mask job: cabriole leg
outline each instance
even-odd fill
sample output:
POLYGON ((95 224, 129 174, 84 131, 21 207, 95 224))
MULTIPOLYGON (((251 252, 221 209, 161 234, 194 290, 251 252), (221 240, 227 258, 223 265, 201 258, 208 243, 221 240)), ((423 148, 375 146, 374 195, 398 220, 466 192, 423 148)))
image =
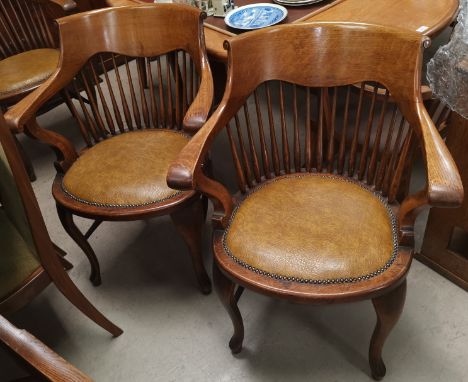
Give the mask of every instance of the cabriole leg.
POLYGON ((386 368, 382 358, 382 350, 387 337, 397 322, 403 309, 406 295, 406 279, 400 286, 388 293, 372 300, 377 316, 377 323, 371 339, 369 351, 369 361, 373 379, 380 380, 385 376, 386 368))
POLYGON ((57 204, 58 215, 63 226, 65 230, 69 235, 75 242, 83 251, 87 257, 90 263, 91 267, 91 272, 90 279, 93 285, 97 286, 101 284, 101 279, 100 268, 98 260, 92 248, 87 240, 75 224, 73 220, 73 216, 71 212, 65 208, 57 204))
POLYGON ((242 317, 237 305, 236 290, 236 285, 220 271, 215 260, 213 263, 213 280, 216 292, 232 321, 234 329, 234 333, 229 342, 229 346, 233 354, 239 353, 242 349, 244 334, 244 329, 242 317))

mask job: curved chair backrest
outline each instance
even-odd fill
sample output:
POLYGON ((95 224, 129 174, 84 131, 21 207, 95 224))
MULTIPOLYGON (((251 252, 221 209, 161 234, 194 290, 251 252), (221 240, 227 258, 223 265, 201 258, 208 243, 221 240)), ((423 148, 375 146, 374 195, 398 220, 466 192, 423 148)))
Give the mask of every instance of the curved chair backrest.
POLYGON ((420 73, 423 45, 429 42, 426 37, 403 30, 368 24, 315 22, 274 27, 242 35, 226 42, 225 47, 228 51, 228 82, 222 102, 204 127, 183 150, 169 171, 168 182, 171 187, 185 189, 196 187, 221 200, 228 217, 232 206, 225 192, 202 175, 201 163, 216 133, 225 127, 232 151, 233 164, 241 193, 245 193, 264 181, 284 174, 306 172, 323 172, 341 175, 361 181, 383 194, 391 204, 402 200, 407 195, 411 165, 415 150, 420 147, 428 161, 427 188, 430 200, 438 200, 441 204, 460 203, 459 177, 454 162, 424 107, 420 89, 420 73), (453 192, 441 192, 440 184, 445 186, 453 192))
POLYGON ((58 69, 33 96, 27 97, 16 106, 20 111, 23 104, 33 104, 19 123, 26 122, 43 103, 61 90, 77 119, 85 144, 91 146, 105 138, 131 130, 146 128, 197 129, 204 123, 210 110, 213 92, 212 79, 204 45, 203 24, 204 14, 194 7, 176 4, 153 4, 141 6, 108 8, 74 15, 58 20, 61 43, 61 56, 58 69))

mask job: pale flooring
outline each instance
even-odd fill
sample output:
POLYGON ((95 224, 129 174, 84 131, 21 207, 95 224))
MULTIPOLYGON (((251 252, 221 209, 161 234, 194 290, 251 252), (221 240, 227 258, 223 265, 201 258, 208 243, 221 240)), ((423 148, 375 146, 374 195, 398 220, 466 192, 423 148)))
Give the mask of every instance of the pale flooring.
MULTIPOLYGON (((322 306, 295 305, 246 291, 240 302, 245 324, 245 348, 239 355, 233 357, 227 346, 232 330, 230 319, 214 293, 205 297, 197 290, 187 251, 168 218, 159 218, 144 222, 118 223, 105 223, 97 230, 91 241, 101 262, 103 284, 95 289, 88 280, 89 265, 85 257, 63 230, 58 220, 50 193, 54 172, 50 150, 34 142, 25 141, 26 148, 32 155, 38 177, 34 185, 52 240, 65 250, 74 267, 70 272, 71 277, 92 302, 126 332, 116 340, 76 310, 52 285, 27 307, 9 317, 16 325, 29 331, 97 381, 318 381, 370 381, 367 359, 368 342, 376 319, 370 301, 344 305, 322 306)), ((468 294, 415 260, 408 278, 408 295, 403 315, 387 342, 384 352, 387 369, 386 381, 456 382, 468 381, 468 294)), ((40 119, 45 127, 65 132, 71 118, 65 107, 60 107, 40 119)), ((12 360, 1 350, 0 355, 0 382, 21 375, 12 360)), ((205 245, 206 265, 211 268, 209 222, 206 226, 205 245)), ((418 243, 424 228, 424 215, 417 226, 418 243)))

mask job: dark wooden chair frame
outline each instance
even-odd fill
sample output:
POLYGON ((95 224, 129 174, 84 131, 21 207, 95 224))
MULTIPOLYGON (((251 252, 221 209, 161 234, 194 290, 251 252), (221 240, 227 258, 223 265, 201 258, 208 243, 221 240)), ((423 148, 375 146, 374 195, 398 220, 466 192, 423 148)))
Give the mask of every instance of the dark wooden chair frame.
POLYGON ((66 298, 94 322, 115 336, 119 336, 123 332, 93 306, 77 287, 66 272, 65 267, 69 268, 68 263, 64 263, 61 257, 63 254, 51 241, 44 222, 36 199, 10 130, 6 126, 3 116, 0 112, 0 140, 12 171, 21 199, 41 266, 28 279, 24 280, 23 285, 0 302, 0 314, 9 313, 19 309, 28 303, 49 285, 53 283, 66 298))
MULTIPOLYGON (((180 154, 169 170, 167 179, 170 186, 182 190, 197 190, 212 198, 215 209, 212 219, 215 231, 213 239, 214 253, 213 279, 216 290, 233 323, 234 333, 229 343, 233 353, 241 351, 244 334, 244 326, 237 302, 245 288, 264 294, 301 303, 327 304, 372 299, 377 316, 377 323, 370 343, 369 358, 372 375, 375 379, 382 379, 386 371, 382 358, 382 350, 385 340, 397 321, 403 308, 406 291, 406 276, 412 260, 414 243, 413 225, 418 212, 422 206, 456 207, 463 200, 463 189, 459 174, 451 156, 424 106, 420 86, 420 70, 422 62, 422 47, 430 41, 416 33, 376 25, 321 22, 273 27, 239 36, 224 43, 228 54, 228 80, 223 99, 215 112, 180 154), (312 284, 272 278, 244 267, 226 254, 221 239, 232 215, 235 203, 251 190, 283 174, 307 172, 338 174, 362 183, 382 196, 395 213, 397 221, 398 251, 393 264, 384 272, 356 282, 312 284), (233 150, 233 167, 236 171, 240 192, 234 196, 219 182, 207 176, 203 170, 202 163, 216 136, 222 130, 226 131, 232 146, 236 123, 230 122, 253 92, 258 103, 256 88, 269 81, 278 81, 309 88, 336 88, 330 102, 329 91, 320 91, 320 115, 316 124, 317 147, 313 151, 307 143, 298 145, 299 132, 296 122, 294 128, 294 150, 290 153, 278 148, 275 139, 271 137, 271 149, 264 135, 272 128, 259 124, 258 141, 253 142, 250 128, 247 124, 248 138, 238 140, 239 151, 233 150), (393 157, 387 182, 382 182, 382 174, 376 174, 378 150, 369 144, 372 121, 370 116, 364 145, 358 141, 358 124, 350 146, 352 151, 346 155, 345 149, 348 145, 345 135, 340 140, 335 131, 333 114, 337 107, 323 108, 324 104, 336 105, 336 89, 340 86, 354 87, 367 81, 373 84, 373 102, 382 97, 395 103, 409 127, 402 144, 392 151, 387 148, 385 152, 393 157), (408 187, 403 187, 405 177, 411 170, 411 158, 418 147, 426 164, 427 184, 421 191, 408 196, 408 187), (290 167, 280 170, 285 154, 290 167), (384 95, 377 95, 379 86, 388 89, 384 95), (350 163, 351 171, 342 166, 345 160, 350 163), (333 143, 337 140, 342 143, 339 151, 333 143), (247 174, 247 165, 256 176, 247 174), (245 151, 250 151, 250 162, 246 158, 245 151), (327 135, 336 138, 324 141, 327 135), (366 153, 359 158, 357 151, 366 153), (300 147, 305 147, 303 154, 300 147)), ((365 85, 359 85, 362 95, 365 85)))

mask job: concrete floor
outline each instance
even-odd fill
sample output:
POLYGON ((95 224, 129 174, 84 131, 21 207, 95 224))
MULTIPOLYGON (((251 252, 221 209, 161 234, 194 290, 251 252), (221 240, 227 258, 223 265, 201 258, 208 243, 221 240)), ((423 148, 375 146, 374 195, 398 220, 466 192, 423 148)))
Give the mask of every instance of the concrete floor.
MULTIPOLYGON (((28 140, 23 142, 33 158, 38 177, 34 186, 52 239, 68 253, 68 259, 76 266, 69 272, 72 278, 90 300, 126 332, 115 340, 79 312, 52 285, 27 307, 9 317, 16 325, 31 332, 72 363, 98 381, 343 381, 370 381, 367 355, 369 339, 375 323, 375 315, 370 302, 321 307, 294 305, 246 291, 240 302, 245 324, 245 348, 238 356, 232 356, 227 346, 232 331, 231 322, 214 293, 205 297, 197 290, 186 248, 168 218, 159 218, 144 222, 118 223, 105 223, 97 230, 91 241, 101 262, 103 284, 95 289, 88 280, 89 265, 85 257, 63 230, 58 220, 50 191, 54 171, 52 166, 53 156, 48 148, 28 140)), ((415 260, 408 278, 408 297, 402 317, 387 342, 384 352, 387 369, 386 381, 442 381, 447 382, 468 381, 468 302, 467 293, 415 260)), ((72 122, 66 108, 61 107, 40 118, 40 123, 48 128, 68 134, 66 127, 72 122)), ((5 352, 0 352, 0 382, 23 375, 5 352)), ((211 268, 209 223, 207 224, 205 241, 206 265, 211 268)), ((417 232, 420 244, 426 213, 419 221, 417 232)))

